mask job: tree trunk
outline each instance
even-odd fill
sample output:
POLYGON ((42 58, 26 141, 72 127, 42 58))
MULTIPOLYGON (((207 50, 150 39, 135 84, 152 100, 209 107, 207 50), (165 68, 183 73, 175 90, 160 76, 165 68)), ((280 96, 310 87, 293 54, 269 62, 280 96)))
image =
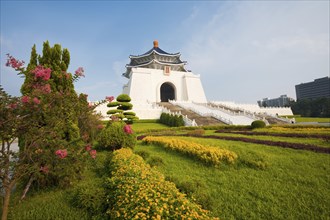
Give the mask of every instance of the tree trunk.
POLYGON ((7 220, 9 208, 9 206, 11 194, 12 189, 15 184, 15 181, 13 181, 8 185, 9 186, 5 188, 5 194, 3 203, 2 212, 2 220, 7 220))

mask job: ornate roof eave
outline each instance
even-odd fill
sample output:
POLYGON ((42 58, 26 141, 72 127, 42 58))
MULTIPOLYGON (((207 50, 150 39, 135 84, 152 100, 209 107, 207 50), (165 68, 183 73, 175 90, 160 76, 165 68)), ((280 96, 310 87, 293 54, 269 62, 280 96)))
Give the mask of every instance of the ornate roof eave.
POLYGON ((161 62, 157 60, 154 59, 150 61, 149 62, 137 65, 132 66, 130 65, 126 65, 127 68, 131 68, 136 67, 146 66, 153 63, 157 63, 162 65, 173 66, 184 65, 188 62, 184 61, 180 63, 175 64, 171 63, 161 62))
POLYGON ((150 51, 151 52, 141 55, 130 55, 129 58, 132 59, 140 58, 149 56, 153 54, 157 54, 161 56, 175 57, 179 56, 179 57, 181 56, 180 52, 173 54, 166 54, 157 52, 154 48, 150 51))

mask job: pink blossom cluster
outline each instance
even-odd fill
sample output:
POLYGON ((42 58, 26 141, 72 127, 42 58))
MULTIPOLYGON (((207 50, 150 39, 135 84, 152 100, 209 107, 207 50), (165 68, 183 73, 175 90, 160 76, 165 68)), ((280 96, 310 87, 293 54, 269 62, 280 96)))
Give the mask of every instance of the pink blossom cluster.
MULTIPOLYGON (((22 96, 21 99, 22 102, 26 104, 26 103, 30 103, 31 99, 29 96, 22 96)), ((32 100, 32 101, 34 104, 39 105, 41 102, 41 100, 36 97, 35 96, 32 100)))
POLYGON ((62 150, 60 149, 55 152, 55 153, 58 157, 62 159, 66 157, 67 155, 67 150, 66 149, 62 150))
POLYGON ((21 99, 22 102, 25 103, 29 103, 30 101, 30 97, 28 96, 22 96, 21 99))
POLYGON ((16 109, 18 105, 17 103, 10 103, 8 106, 8 108, 12 109, 16 109))
POLYGON ((75 72, 75 76, 80 77, 80 76, 84 77, 85 76, 84 73, 84 69, 81 67, 79 67, 75 72))
POLYGON ((14 68, 16 70, 20 69, 24 64, 25 63, 24 61, 20 61, 16 59, 9 54, 7 54, 8 59, 7 57, 6 67, 7 66, 14 68))
POLYGON ((33 88, 37 90, 38 91, 39 91, 44 94, 48 94, 51 93, 51 88, 50 84, 46 84, 44 85, 36 84, 38 85, 34 85, 33 88))
POLYGON ((91 157, 94 159, 96 158, 97 151, 96 150, 92 150, 90 151, 89 152, 91 157))
POLYGON ((125 125, 124 128, 124 132, 128 134, 132 134, 133 132, 133 131, 130 125, 125 125))
POLYGON ((51 69, 49 68, 43 68, 45 67, 38 65, 40 66, 37 66, 34 70, 30 71, 35 74, 35 78, 40 78, 46 81, 50 79, 51 73, 51 69))
POLYGON ((105 98, 108 102, 112 102, 114 100, 114 96, 106 96, 106 98, 105 98))
POLYGON ((90 156, 94 159, 96 158, 97 151, 91 148, 93 147, 89 144, 85 146, 85 149, 88 153, 89 151, 90 156))

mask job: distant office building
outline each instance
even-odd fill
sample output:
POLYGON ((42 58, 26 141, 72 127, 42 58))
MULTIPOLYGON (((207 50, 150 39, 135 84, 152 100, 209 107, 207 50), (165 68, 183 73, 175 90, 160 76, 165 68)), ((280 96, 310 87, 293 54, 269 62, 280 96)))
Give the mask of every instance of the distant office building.
POLYGON ((259 101, 257 101, 259 106, 262 107, 284 107, 289 106, 290 101, 293 101, 294 99, 289 97, 286 95, 282 95, 278 98, 271 99, 265 98, 259 101))
POLYGON ((311 99, 322 98, 327 97, 325 98, 330 98, 330 78, 328 77, 322 77, 324 78, 315 79, 313 82, 303 83, 300 84, 295 86, 297 100, 304 99, 311 99))

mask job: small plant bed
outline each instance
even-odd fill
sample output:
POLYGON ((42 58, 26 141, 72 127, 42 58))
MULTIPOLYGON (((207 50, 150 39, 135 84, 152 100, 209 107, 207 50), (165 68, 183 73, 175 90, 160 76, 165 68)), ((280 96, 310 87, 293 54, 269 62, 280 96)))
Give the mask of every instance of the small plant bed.
MULTIPOLYGON (((199 137, 202 138, 207 138, 225 140, 238 141, 242 142, 259 144, 278 147, 289 148, 300 150, 306 150, 313 151, 319 153, 323 153, 330 154, 330 148, 326 148, 310 144, 294 143, 285 142, 281 141, 277 141, 261 140, 243 137, 224 136, 210 135, 206 135, 204 136, 199 137)), ((181 135, 184 136, 190 136, 188 135, 181 135)))
POLYGON ((200 144, 183 140, 179 140, 175 138, 163 137, 156 137, 148 136, 143 139, 143 144, 155 144, 163 147, 166 149, 174 151, 190 156, 199 160, 207 164, 212 164, 210 165, 218 166, 222 163, 226 163, 230 164, 234 163, 237 158, 237 156, 234 152, 216 147, 205 146, 200 144))
MULTIPOLYGON (((227 132, 223 133, 212 133, 218 136, 240 137, 244 137, 254 139, 262 140, 277 141, 293 143, 309 144, 319 146, 319 147, 330 148, 330 138, 329 140, 316 138, 312 138, 292 137, 286 137, 269 135, 269 136, 265 134, 261 135, 253 134, 254 135, 232 132, 233 133, 227 132)), ((206 133, 211 136, 212 132, 212 130, 206 133)))
POLYGON ((284 132, 278 133, 280 132, 276 132, 268 131, 270 132, 258 131, 241 131, 223 130, 218 130, 214 132, 217 133, 226 133, 235 134, 252 135, 250 136, 257 135, 271 136, 282 137, 289 137, 308 138, 315 138, 324 139, 330 141, 330 135, 328 134, 324 134, 306 133, 288 133, 284 132))

